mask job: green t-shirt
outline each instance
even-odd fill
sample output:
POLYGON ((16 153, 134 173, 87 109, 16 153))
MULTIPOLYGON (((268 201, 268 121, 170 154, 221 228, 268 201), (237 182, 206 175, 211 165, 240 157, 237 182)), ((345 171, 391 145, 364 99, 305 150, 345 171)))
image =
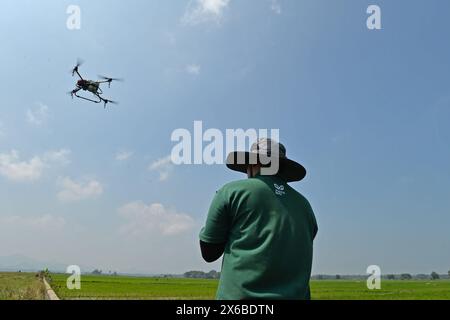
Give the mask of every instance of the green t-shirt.
POLYGON ((217 298, 221 300, 259 299, 310 299, 309 285, 313 256, 313 241, 318 229, 313 211, 308 201, 278 176, 259 176, 255 178, 229 183, 217 192, 209 211, 206 223, 200 234, 200 241, 212 244, 226 244, 217 298))

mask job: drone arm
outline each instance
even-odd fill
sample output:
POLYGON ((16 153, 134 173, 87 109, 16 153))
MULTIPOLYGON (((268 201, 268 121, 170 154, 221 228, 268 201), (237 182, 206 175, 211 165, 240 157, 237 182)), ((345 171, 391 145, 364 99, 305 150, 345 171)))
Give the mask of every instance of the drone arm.
POLYGON ((108 79, 109 80, 98 81, 97 83, 101 84, 108 83, 108 86, 111 87, 112 80, 108 79))
POLYGON ((77 88, 73 90, 70 92, 70 93, 73 99, 74 94, 76 97, 77 93, 81 90, 81 88, 77 88))
POLYGON ((76 69, 75 71, 77 75, 78 75, 81 80, 84 80, 82 76, 80 74, 78 70, 76 69))

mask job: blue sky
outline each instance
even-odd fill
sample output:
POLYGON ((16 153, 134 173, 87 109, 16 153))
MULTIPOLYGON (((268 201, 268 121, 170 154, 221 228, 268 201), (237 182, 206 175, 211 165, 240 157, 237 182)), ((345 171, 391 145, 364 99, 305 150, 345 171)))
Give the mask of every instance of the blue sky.
POLYGON ((315 249, 314 273, 364 273, 368 265, 378 264, 384 272, 446 272, 450 267, 450 214, 450 70, 447 16, 450 5, 442 1, 351 1, 283 0, 239 1, 235 0, 175 1, 2 1, 0 27, 1 94, 0 133, 0 255, 22 254, 42 260, 91 266, 125 272, 163 273, 218 268, 220 264, 204 265, 197 247, 197 235, 215 191, 225 183, 243 177, 220 166, 172 166, 165 160, 174 145, 169 136, 177 128, 193 129, 193 122, 201 119, 205 128, 231 129, 244 128, 278 129, 290 157, 303 163, 308 170, 307 179, 293 186, 312 201, 320 227, 315 249), (65 93, 73 89, 75 81, 68 72, 80 56, 86 63, 79 70, 88 78, 95 79, 100 74, 127 79, 105 90, 106 96, 121 103, 105 111, 102 106, 72 99, 65 93), (382 30, 370 31, 366 26, 368 5, 378 3, 382 12, 382 30), (66 8, 73 3, 81 8, 81 30, 68 30, 66 8))

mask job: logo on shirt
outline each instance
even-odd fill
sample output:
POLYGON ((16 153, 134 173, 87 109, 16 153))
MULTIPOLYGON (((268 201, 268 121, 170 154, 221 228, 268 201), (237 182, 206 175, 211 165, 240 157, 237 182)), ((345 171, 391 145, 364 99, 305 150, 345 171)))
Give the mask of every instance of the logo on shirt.
POLYGON ((283 185, 274 184, 275 190, 275 194, 279 196, 284 196, 286 194, 285 190, 285 186, 283 185))

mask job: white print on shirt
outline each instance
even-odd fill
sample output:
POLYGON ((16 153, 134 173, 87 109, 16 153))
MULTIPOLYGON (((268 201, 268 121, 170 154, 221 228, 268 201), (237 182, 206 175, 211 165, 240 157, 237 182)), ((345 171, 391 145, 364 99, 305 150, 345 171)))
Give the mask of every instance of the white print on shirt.
POLYGON ((286 194, 285 190, 285 186, 283 185, 274 184, 275 190, 275 194, 279 196, 284 196, 286 194))

